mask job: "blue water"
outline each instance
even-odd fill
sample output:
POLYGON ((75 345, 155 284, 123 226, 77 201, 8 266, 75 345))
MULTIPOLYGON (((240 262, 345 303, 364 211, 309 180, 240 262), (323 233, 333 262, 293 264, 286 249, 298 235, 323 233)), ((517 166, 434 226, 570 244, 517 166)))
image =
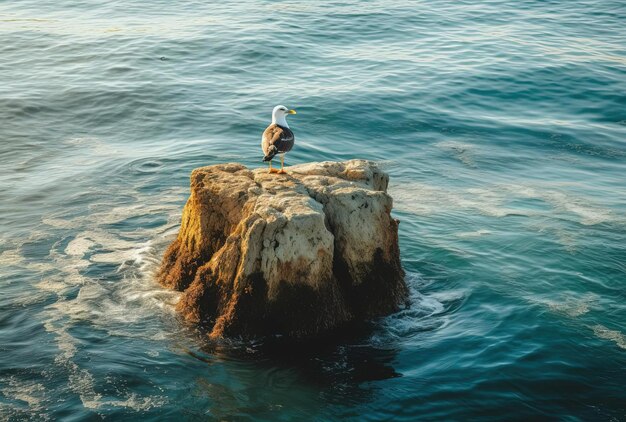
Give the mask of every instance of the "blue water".
POLYGON ((406 420, 626 420, 626 6, 622 0, 409 1, 286 2, 251 0, 225 2, 21 0, 0 5, 0 420, 406 420), (193 167, 231 161, 261 167, 260 137, 273 106, 280 103, 299 110, 290 120, 297 142, 286 164, 356 158, 376 159, 390 174, 395 217, 399 218, 402 256, 413 305, 397 314, 351 329, 347 336, 311 345, 279 345, 234 340, 212 343, 173 312, 178 294, 161 288, 153 279, 163 251, 176 234, 193 167))

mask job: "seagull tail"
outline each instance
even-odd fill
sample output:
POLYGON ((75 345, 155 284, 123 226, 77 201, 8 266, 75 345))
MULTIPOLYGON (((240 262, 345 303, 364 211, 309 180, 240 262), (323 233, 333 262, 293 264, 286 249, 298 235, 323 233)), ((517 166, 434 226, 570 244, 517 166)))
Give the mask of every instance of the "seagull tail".
POLYGON ((277 153, 278 153, 278 149, 276 148, 277 147, 272 145, 268 150, 268 154, 263 157, 263 161, 266 162, 272 160, 277 153))

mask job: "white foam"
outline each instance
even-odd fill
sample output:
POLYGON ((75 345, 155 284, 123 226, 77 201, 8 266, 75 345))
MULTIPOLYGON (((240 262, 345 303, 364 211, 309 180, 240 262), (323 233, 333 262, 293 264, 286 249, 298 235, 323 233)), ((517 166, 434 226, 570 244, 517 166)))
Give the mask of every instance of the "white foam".
POLYGON ((11 400, 20 401, 26 404, 31 412, 38 412, 42 410, 42 403, 44 400, 45 392, 45 388, 43 384, 11 376, 8 378, 0 378, 0 380, 4 386, 0 389, 5 397, 9 398, 11 400))
POLYGON ((443 294, 439 297, 434 294, 422 294, 418 289, 423 286, 425 282, 416 274, 409 273, 407 276, 407 284, 409 288, 409 298, 410 306, 390 316, 383 319, 384 330, 381 334, 373 336, 372 342, 376 343, 385 344, 389 342, 388 336, 406 338, 425 331, 428 331, 446 326, 450 320, 445 314, 445 303, 450 300, 457 300, 457 293, 449 293, 453 296, 443 294))
POLYGON ((479 230, 468 232, 462 232, 456 233, 456 236, 460 238, 474 238, 483 236, 488 235, 492 233, 490 230, 485 229, 481 229, 479 230))
POLYGON ((69 286, 65 283, 57 280, 51 279, 45 279, 40 282, 35 284, 36 288, 43 291, 60 294, 65 291, 69 286))
POLYGON ((83 237, 77 237, 71 241, 67 246, 65 250, 65 254, 69 255, 80 256, 84 256, 95 243, 90 239, 83 237))
MULTIPOLYGON (((548 300, 544 299, 534 300, 536 302, 545 305, 552 311, 566 316, 572 318, 578 318, 589 313, 596 306, 600 303, 600 299, 598 295, 592 293, 588 293, 578 298, 569 296, 561 300, 548 300)), ((626 349, 626 335, 617 330, 612 330, 600 324, 592 326, 588 326, 598 338, 614 342, 619 348, 626 349)))
POLYGON ((548 307, 554 311, 566 314, 568 316, 573 318, 581 316, 589 312, 590 308, 590 303, 585 301, 578 302, 568 302, 562 303, 548 302, 548 307))
POLYGON ((98 406, 106 405, 131 409, 135 411, 146 411, 156 407, 160 407, 167 403, 167 399, 162 396, 140 396, 135 393, 127 393, 124 399, 106 401, 98 403, 98 406))
POLYGON ((422 215, 437 215, 454 210, 473 210, 483 215, 500 218, 509 215, 529 215, 533 212, 509 208, 503 205, 505 199, 500 189, 474 188, 467 189, 436 187, 417 182, 410 182, 399 185, 392 185, 389 192, 394 199, 395 206, 400 210, 422 215))
POLYGON ((618 347, 622 349, 626 349, 626 336, 622 333, 620 331, 608 329, 608 328, 602 325, 596 325, 592 327, 593 331, 596 336, 602 339, 613 341, 618 347))
POLYGON ((413 182, 391 185, 390 190, 395 206, 400 210, 421 215, 435 215, 454 210, 470 210, 486 216, 500 218, 511 215, 572 219, 584 225, 592 225, 610 222, 626 225, 626 218, 582 195, 565 190, 568 187, 561 184, 525 181, 518 184, 492 184, 479 188, 437 187, 417 182, 413 182), (519 207, 515 208, 505 205, 516 200, 529 200, 536 200, 546 205, 545 209, 538 210, 519 207))
POLYGON ((43 223, 52 227, 64 229, 72 229, 78 227, 81 219, 72 219, 68 220, 60 218, 47 217, 42 219, 42 223, 43 223))
POLYGON ((561 314, 565 315, 571 318, 576 318, 586 314, 595 306, 599 303, 599 298, 596 294, 588 293, 581 296, 576 296, 572 294, 556 299, 550 299, 540 298, 530 299, 534 302, 545 306, 552 311, 561 314))
MULTIPOLYGON (((0 263, 12 263, 26 268, 36 266, 50 273, 32 285, 42 294, 25 296, 49 298, 52 293, 57 299, 43 309, 39 316, 46 330, 53 334, 58 351, 54 364, 67 374, 69 389, 78 395, 85 408, 96 409, 106 406, 121 407, 140 411, 163 405, 165 398, 158 396, 141 396, 131 391, 120 391, 117 398, 104 398, 97 390, 95 376, 74 361, 81 350, 80 344, 71 334, 71 328, 77 324, 87 324, 106 331, 113 336, 143 337, 147 339, 166 338, 163 327, 153 322, 169 311, 173 314, 179 293, 159 287, 154 279, 154 273, 160 261, 160 252, 175 231, 179 220, 181 196, 176 189, 157 198, 143 198, 144 202, 112 207, 105 202, 92 204, 88 215, 68 218, 52 216, 42 219, 42 223, 59 230, 76 232, 71 239, 61 238, 51 248, 47 263, 32 263, 25 259, 19 248, 3 252, 0 256, 0 263), (167 223, 158 227, 122 230, 111 226, 133 217, 165 214, 167 223), (114 264, 122 279, 112 282, 84 275, 91 265, 101 263, 114 264), (71 298, 66 295, 77 288, 77 295, 71 298), (144 324, 139 331, 135 324, 144 324)), ((132 196, 132 192, 119 192, 125 198, 132 196)))
POLYGON ((2 266, 15 265, 20 264, 25 260, 19 250, 15 249, 13 250, 9 250, 3 251, 0 255, 0 265, 2 266))

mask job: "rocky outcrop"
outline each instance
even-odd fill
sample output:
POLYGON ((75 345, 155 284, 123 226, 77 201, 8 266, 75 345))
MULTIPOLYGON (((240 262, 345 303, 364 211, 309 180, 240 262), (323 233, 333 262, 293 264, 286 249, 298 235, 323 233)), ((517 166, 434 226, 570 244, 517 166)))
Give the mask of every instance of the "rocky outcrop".
POLYGON ((191 176, 191 193, 183 212, 182 224, 177 238, 166 251, 158 277, 161 284, 184 292, 177 306, 187 320, 208 325, 213 337, 241 335, 246 336, 281 334, 296 337, 314 336, 351 320, 375 317, 394 312, 405 300, 407 292, 399 257, 398 236, 398 221, 391 217, 392 199, 387 193, 388 175, 371 162, 360 160, 343 162, 324 162, 289 167, 287 175, 268 174, 266 169, 250 170, 239 164, 222 164, 195 169, 191 176))

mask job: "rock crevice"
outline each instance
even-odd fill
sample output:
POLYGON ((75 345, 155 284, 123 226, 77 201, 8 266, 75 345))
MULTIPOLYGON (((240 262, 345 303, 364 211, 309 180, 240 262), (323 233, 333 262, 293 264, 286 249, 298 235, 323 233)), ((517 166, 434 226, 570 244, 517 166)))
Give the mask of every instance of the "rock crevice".
POLYGON ((281 334, 296 337, 315 336, 353 319, 371 318, 393 312, 404 302, 407 292, 399 257, 397 221, 391 217, 392 199, 386 192, 389 177, 372 162, 361 160, 315 163, 290 167, 290 175, 279 176, 268 174, 262 169, 251 171, 239 164, 224 164, 198 168, 192 172, 190 197, 185 207, 178 237, 166 251, 157 279, 164 285, 184 292, 177 306, 186 320, 208 325, 213 337, 281 334))

